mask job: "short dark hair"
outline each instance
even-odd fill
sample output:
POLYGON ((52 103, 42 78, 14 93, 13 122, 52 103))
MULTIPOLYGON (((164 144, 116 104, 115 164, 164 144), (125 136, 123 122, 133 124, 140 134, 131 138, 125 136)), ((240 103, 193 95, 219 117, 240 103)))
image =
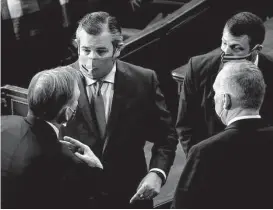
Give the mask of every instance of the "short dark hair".
POLYGON ((246 35, 249 37, 250 41, 250 46, 252 49, 255 45, 264 43, 263 42, 265 37, 265 27, 261 18, 254 14, 249 12, 242 12, 235 15, 229 19, 226 23, 225 28, 227 28, 230 33, 234 36, 239 36, 246 35))
POLYGON ((30 110, 34 116, 42 119, 47 121, 51 121, 55 119, 58 115, 58 114, 66 105, 70 105, 70 103, 73 103, 74 97, 75 82, 77 82, 77 75, 74 69, 68 69, 71 67, 59 67, 49 70, 45 70, 38 73, 33 77, 29 85, 28 92, 28 104, 30 110))
POLYGON ((118 48, 122 46, 123 44, 123 37, 121 33, 121 27, 115 17, 111 16, 106 12, 103 12, 99 11, 101 12, 96 12, 90 13, 84 16, 79 22, 79 24, 76 33, 76 38, 79 43, 79 33, 83 30, 87 32, 88 34, 96 36, 101 34, 106 26, 111 35, 112 33, 112 43, 114 47, 114 48, 118 48))

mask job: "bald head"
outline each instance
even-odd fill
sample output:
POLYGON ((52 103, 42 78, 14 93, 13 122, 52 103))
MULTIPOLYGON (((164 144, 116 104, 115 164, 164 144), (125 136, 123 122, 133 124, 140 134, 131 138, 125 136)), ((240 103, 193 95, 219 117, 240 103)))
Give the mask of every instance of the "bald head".
POLYGON ((223 68, 217 76, 213 87, 216 94, 218 93, 222 94, 226 93, 230 95, 230 97, 234 103, 242 109, 259 110, 262 104, 264 98, 265 90, 266 86, 261 72, 257 66, 251 62, 244 60, 240 61, 232 61, 225 64, 223 68))

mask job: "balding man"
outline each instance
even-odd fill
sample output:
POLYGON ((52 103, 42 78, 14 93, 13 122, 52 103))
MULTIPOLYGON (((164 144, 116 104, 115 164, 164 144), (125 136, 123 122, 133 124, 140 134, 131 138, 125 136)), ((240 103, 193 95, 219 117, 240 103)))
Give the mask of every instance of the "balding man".
POLYGON ((75 78, 76 74, 72 71, 62 68, 58 68, 54 70, 43 71, 34 76, 30 83, 28 91, 28 100, 29 108, 27 117, 17 116, 1 116, 1 208, 91 208, 89 200, 95 192, 96 175, 99 171, 96 167, 102 167, 99 161, 90 149, 90 148, 73 139, 67 139, 77 146, 70 148, 75 150, 75 155, 64 145, 59 142, 57 137, 61 124, 66 123, 74 117, 78 103, 80 92, 75 78))
POLYGON ((217 76, 213 86, 215 93, 215 111, 223 123, 227 126, 224 131, 205 140, 192 147, 189 153, 186 165, 181 176, 176 192, 173 204, 173 208, 273 208, 273 203, 272 199, 273 191, 273 166, 272 162, 273 158, 273 127, 269 127, 259 114, 260 109, 264 98, 266 86, 261 72, 256 65, 248 61, 233 61, 226 64, 217 76))

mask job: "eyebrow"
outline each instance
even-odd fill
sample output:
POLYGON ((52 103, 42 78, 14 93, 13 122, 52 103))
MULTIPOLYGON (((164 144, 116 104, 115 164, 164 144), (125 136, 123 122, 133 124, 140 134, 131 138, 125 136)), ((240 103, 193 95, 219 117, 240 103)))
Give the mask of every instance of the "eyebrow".
MULTIPOLYGON (((95 47, 90 46, 81 46, 81 48, 86 49, 91 49, 95 47)), ((96 47, 98 48, 94 48, 97 50, 109 50, 105 47, 96 47)))

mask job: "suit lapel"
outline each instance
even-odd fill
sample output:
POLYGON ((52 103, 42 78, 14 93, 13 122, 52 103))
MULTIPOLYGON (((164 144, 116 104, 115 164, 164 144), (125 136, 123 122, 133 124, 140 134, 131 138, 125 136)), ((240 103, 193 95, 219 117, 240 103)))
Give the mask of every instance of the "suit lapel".
POLYGON ((124 110, 127 101, 130 96, 130 87, 131 87, 130 83, 130 79, 126 72, 126 69, 121 61, 117 61, 117 69, 115 77, 114 90, 113 100, 112 103, 111 112, 108 121, 106 131, 105 139, 105 143, 103 149, 103 154, 105 150, 105 149, 109 142, 109 139, 113 131, 119 122, 119 119, 121 111, 124 110))
MULTIPOLYGON (((86 83, 84 77, 81 73, 79 69, 79 66, 78 61, 72 64, 71 63, 71 67, 75 69, 79 72, 81 77, 81 81, 78 83, 80 91, 79 104, 79 110, 87 123, 89 127, 91 133, 98 139, 100 139, 99 134, 99 132, 97 128, 95 120, 92 117, 89 100, 87 95, 86 88, 86 83)), ((96 142, 91 142, 91 146, 92 145, 96 142)), ((91 138, 89 139, 94 141, 94 138, 91 138)))

